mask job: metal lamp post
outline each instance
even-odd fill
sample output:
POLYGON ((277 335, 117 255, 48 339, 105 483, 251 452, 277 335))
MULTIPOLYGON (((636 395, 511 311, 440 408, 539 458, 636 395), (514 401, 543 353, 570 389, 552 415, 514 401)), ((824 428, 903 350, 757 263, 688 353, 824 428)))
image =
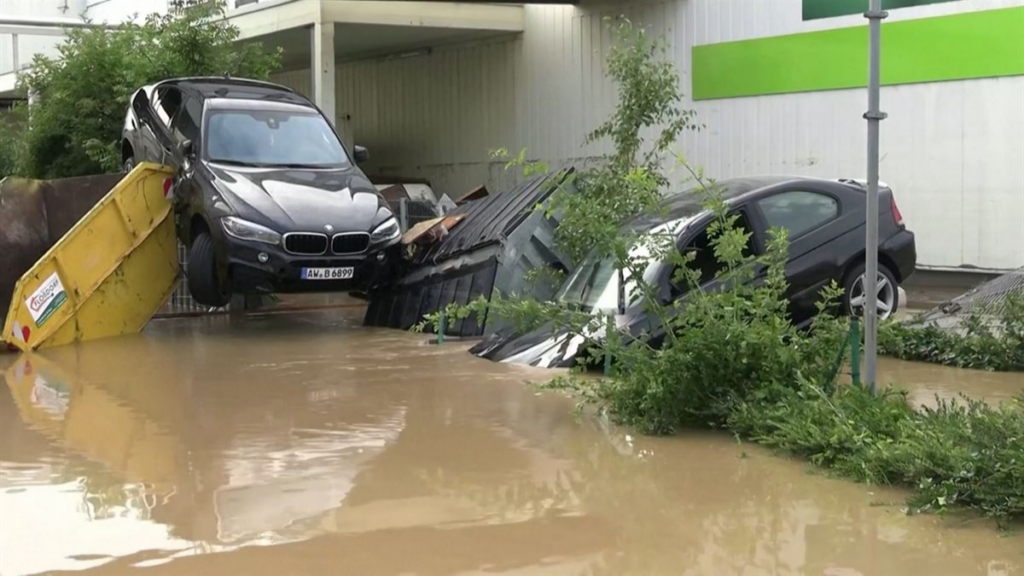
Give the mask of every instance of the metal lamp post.
POLYGON ((880 109, 880 51, 881 21, 888 16, 882 9, 881 0, 870 0, 869 9, 864 15, 869 22, 868 111, 864 116, 868 123, 867 164, 868 187, 866 201, 867 210, 866 221, 866 268, 863 284, 866 300, 864 312, 865 327, 864 380, 873 394, 876 386, 877 360, 877 296, 879 201, 878 197, 879 177, 879 122, 887 117, 880 109))

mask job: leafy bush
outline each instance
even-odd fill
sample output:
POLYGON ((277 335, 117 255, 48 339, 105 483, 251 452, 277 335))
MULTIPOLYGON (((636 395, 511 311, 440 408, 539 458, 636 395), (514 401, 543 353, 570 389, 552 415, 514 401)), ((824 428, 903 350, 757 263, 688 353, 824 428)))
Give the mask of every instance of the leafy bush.
POLYGON ((941 511, 953 506, 970 507, 1001 520, 1024 517, 1024 403, 994 408, 980 401, 938 402, 938 407, 917 412, 910 407, 902 393, 887 392, 875 397, 863 388, 845 387, 830 395, 809 383, 797 388, 774 388, 771 394, 758 393, 738 405, 729 418, 729 427, 746 438, 808 458, 812 462, 859 481, 908 486, 916 490, 909 502, 914 509, 941 511))
POLYGON ((14 136, 21 132, 14 124, 14 119, 10 117, 11 113, 4 113, 0 112, 0 179, 15 174, 15 170, 18 160, 17 156, 19 148, 14 136))
MULTIPOLYGON (((686 276, 691 287, 685 298, 672 304, 662 320, 667 327, 665 340, 659 348, 611 342, 617 363, 612 378, 598 384, 598 394, 615 419, 650 433, 663 434, 694 426, 724 427, 736 404, 756 390, 770 385, 792 386, 804 379, 831 384, 837 375, 832 371, 837 351, 843 349, 843 324, 828 315, 820 315, 811 334, 799 332, 788 319, 784 267, 789 249, 785 231, 776 231, 765 255, 759 257, 743 255, 749 234, 734 227, 734 219, 727 216, 726 206, 711 193, 706 206, 719 215, 716 225, 711 226, 711 246, 725 269, 714 284, 699 286, 699 272, 688 267, 685 258, 679 273, 686 276), (754 271, 763 267, 767 271, 763 282, 754 282, 754 271)), ((824 292, 820 308, 832 307, 841 291, 833 287, 824 292)))
POLYGON ((1007 298, 1000 312, 991 316, 988 320, 981 314, 970 314, 964 319, 962 331, 942 329, 932 324, 921 326, 891 322, 880 325, 878 342, 880 353, 903 359, 931 362, 958 367, 1000 371, 1024 371, 1024 295, 1016 294, 1007 298), (997 327, 992 326, 993 319, 997 327))
POLYGON ((143 85, 176 76, 235 76, 264 79, 279 66, 280 53, 266 53, 258 43, 237 44, 238 30, 224 19, 223 4, 216 0, 174 2, 166 15, 152 14, 140 24, 130 22, 115 28, 70 29, 55 58, 35 55, 30 69, 19 78, 19 88, 38 97, 29 110, 23 104, 11 112, 24 130, 11 131, 6 144, 0 141, 0 157, 15 164, 6 171, 37 178, 54 178, 118 171, 121 166, 120 136, 130 94, 143 85), (3 153, 12 146, 17 150, 3 153))

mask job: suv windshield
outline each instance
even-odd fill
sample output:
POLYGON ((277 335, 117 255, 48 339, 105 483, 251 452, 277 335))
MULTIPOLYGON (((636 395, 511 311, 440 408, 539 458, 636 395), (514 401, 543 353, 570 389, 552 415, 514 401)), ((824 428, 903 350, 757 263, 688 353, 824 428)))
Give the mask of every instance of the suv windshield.
POLYGON ((313 112, 250 110, 211 110, 208 121, 206 139, 206 154, 209 161, 254 166, 337 168, 349 165, 349 160, 343 147, 328 123, 320 114, 313 112))

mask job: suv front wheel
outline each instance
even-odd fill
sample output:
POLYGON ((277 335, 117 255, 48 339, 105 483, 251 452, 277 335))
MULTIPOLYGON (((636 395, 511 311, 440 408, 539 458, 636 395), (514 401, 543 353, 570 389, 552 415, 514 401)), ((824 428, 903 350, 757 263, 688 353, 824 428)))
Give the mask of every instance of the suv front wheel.
POLYGON ((218 277, 212 238, 208 233, 202 232, 194 240, 188 257, 187 272, 188 286, 193 298, 199 303, 206 306, 219 307, 227 305, 230 300, 231 293, 223 286, 218 277))

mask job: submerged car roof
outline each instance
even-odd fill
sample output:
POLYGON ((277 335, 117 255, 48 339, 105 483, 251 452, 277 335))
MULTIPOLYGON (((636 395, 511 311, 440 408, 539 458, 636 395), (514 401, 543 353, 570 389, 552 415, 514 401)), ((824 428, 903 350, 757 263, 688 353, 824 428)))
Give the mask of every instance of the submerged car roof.
POLYGON ((287 87, 268 82, 254 80, 222 77, 192 77, 165 80, 153 85, 153 89, 162 86, 172 85, 193 96, 204 100, 211 99, 226 99, 269 100, 311 106, 310 101, 287 87))

